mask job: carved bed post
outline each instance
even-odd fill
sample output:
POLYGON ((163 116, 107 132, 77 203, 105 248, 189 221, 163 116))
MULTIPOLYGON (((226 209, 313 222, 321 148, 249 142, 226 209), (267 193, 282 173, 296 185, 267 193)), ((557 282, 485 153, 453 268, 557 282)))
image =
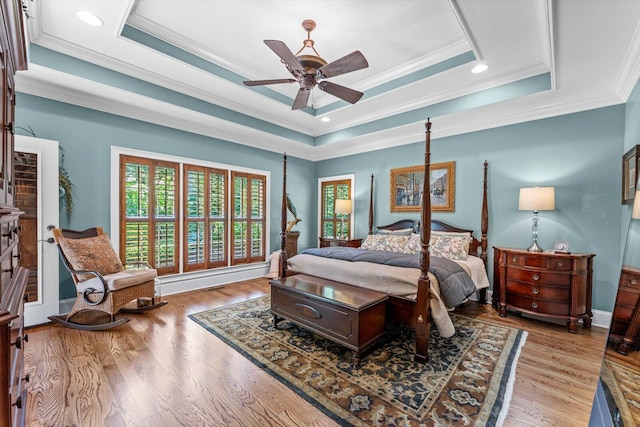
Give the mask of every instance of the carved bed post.
POLYGON ((426 130, 424 172, 422 202, 421 221, 422 225, 421 230, 421 244, 420 267, 421 271, 418 283, 416 306, 416 352, 414 356, 414 361, 425 364, 428 360, 428 348, 430 329, 430 280, 428 275, 429 269, 429 250, 431 215, 430 190, 430 146, 431 124, 429 118, 425 124, 426 130))
POLYGON ((371 176, 370 191, 370 197, 368 225, 368 234, 371 235, 373 234, 373 189, 374 179, 374 175, 373 172, 371 176))
POLYGON ((286 247, 286 238, 287 216, 287 195, 286 180, 287 176, 286 172, 287 168, 287 156, 285 151, 283 158, 283 191, 282 195, 281 218, 281 250, 279 262, 279 277, 281 278, 286 277, 287 260, 286 247))
MULTIPOLYGON (((480 257, 483 261, 486 268, 488 260, 487 251, 487 237, 489 221, 488 218, 487 186, 487 177, 488 163, 485 159, 484 164, 483 197, 481 219, 481 253, 480 257)), ((486 304, 487 300, 486 296, 487 292, 486 287, 479 291, 479 304, 486 304)))

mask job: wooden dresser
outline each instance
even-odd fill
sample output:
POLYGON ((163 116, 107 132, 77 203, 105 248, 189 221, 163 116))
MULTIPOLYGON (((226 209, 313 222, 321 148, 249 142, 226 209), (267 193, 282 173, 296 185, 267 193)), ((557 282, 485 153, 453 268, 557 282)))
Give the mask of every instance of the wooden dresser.
POLYGON ((592 311, 592 274, 594 254, 575 253, 567 254, 532 253, 519 249, 494 247, 494 295, 498 294, 498 308, 500 316, 506 316, 508 309, 515 310, 543 317, 566 319, 569 332, 577 333, 578 318, 583 318, 583 325, 587 328, 591 327, 592 311))
POLYGON ((362 243, 362 239, 350 239, 330 238, 320 237, 319 239, 320 247, 340 246, 345 247, 360 247, 362 243))
POLYGON ((616 352, 626 355, 632 347, 637 351, 640 347, 640 268, 625 265, 622 269, 617 294, 615 305, 613 312, 609 338, 613 341, 617 341, 615 348, 616 352))
POLYGON ((0 0, 0 57, 2 77, 0 82, 3 99, 0 103, 0 116, 2 120, 2 142, 0 160, 0 427, 24 426, 26 410, 26 383, 29 377, 24 375, 24 346, 28 340, 23 330, 23 310, 28 271, 18 265, 19 257, 19 232, 18 219, 21 212, 14 207, 13 198, 14 193, 13 180, 15 88, 13 79, 16 71, 26 69, 27 63, 21 7, 21 2, 13 0, 0 0))

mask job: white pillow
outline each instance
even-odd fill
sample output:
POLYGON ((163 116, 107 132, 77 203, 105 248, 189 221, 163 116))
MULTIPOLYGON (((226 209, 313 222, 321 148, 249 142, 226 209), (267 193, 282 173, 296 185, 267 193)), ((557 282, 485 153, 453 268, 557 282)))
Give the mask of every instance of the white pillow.
POLYGON ((409 236, 412 234, 413 230, 412 228, 408 228, 404 229, 392 230, 379 229, 378 234, 392 235, 405 236, 409 236))

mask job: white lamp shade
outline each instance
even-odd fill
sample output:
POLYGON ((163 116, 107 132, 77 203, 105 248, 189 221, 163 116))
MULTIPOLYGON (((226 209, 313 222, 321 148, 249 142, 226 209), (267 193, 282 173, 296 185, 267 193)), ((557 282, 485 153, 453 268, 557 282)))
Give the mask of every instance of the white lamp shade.
POLYGON ((352 201, 349 199, 337 199, 335 202, 335 213, 338 214, 351 214, 352 210, 352 201))
POLYGON ((636 191, 633 206, 632 214, 632 218, 636 219, 640 219, 640 190, 636 191))
POLYGON ((519 210, 537 211, 550 210, 555 210, 555 187, 531 187, 529 188, 521 188, 519 196, 519 210))

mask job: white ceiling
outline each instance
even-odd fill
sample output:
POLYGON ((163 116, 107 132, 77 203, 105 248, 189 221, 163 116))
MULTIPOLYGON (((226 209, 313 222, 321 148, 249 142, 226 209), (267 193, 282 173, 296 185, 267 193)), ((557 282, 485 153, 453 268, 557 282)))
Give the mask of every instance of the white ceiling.
POLYGON ((347 1, 219 0, 23 0, 28 16, 28 35, 32 43, 129 76, 278 126, 267 125, 223 116, 216 108, 200 110, 136 91, 99 78, 39 61, 15 78, 18 91, 236 142, 313 160, 318 160, 423 140, 425 116, 414 117, 416 109, 431 116, 435 138, 625 102, 640 75, 640 0, 357 0, 347 1), (298 84, 270 85, 271 95, 265 95, 226 76, 189 63, 183 58, 201 58, 247 80, 290 78, 289 72, 262 40, 282 40, 295 54, 307 35, 300 25, 304 19, 313 19, 318 27, 310 34, 320 55, 329 62, 360 49, 370 67, 328 80, 366 93, 356 105, 336 104, 336 98, 315 88, 310 104, 317 113, 290 110, 298 84), (550 72, 549 90, 517 95, 512 83, 550 72), (458 97, 502 87, 508 95, 500 100, 478 104, 454 102, 458 97), (179 49, 163 52, 122 35, 129 26, 179 49), (476 60, 422 76, 421 71, 436 66, 471 51, 476 60), (102 27, 91 27, 76 18, 77 10, 91 10, 105 21, 102 27), (488 71, 474 75, 469 70, 480 61, 489 65, 488 71), (284 102, 273 99, 281 94, 291 99, 284 102), (328 124, 318 120, 325 115, 332 117, 328 124), (403 84, 398 82, 416 75, 421 76, 403 84))

